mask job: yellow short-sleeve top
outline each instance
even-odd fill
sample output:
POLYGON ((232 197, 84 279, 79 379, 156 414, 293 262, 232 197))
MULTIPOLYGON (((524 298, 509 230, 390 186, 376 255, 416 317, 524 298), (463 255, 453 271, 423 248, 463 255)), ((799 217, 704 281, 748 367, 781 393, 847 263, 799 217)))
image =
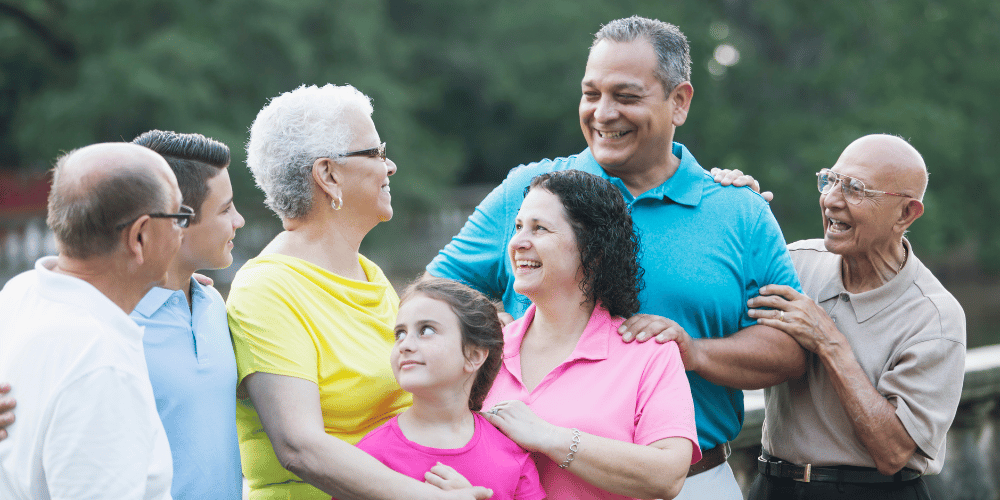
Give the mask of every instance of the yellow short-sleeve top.
MULTIPOLYGON (((364 256, 358 257, 367 277, 367 282, 344 278, 298 258, 272 254, 252 259, 240 269, 233 282, 227 305, 240 383, 249 374, 260 372, 296 377, 314 382, 318 385, 325 429, 328 434, 354 444, 366 434, 412 404, 411 395, 400 388, 394 378, 389 361, 390 350, 394 343, 394 328, 399 298, 381 270, 364 256)), ((306 483, 280 465, 251 400, 238 399, 236 417, 243 472, 251 486, 251 499, 293 498, 298 499, 330 499, 328 495, 306 483)))

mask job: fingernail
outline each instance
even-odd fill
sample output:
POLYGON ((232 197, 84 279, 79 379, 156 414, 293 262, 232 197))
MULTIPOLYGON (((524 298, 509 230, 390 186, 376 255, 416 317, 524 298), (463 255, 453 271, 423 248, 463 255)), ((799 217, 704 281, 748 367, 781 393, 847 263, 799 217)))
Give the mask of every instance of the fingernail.
POLYGON ((627 333, 628 330, 626 326, 624 325, 623 325, 619 327, 618 332, 621 334, 627 333))
POLYGON ((625 333, 622 337, 623 341, 627 343, 632 341, 634 337, 633 335, 629 333, 625 333))
POLYGON ((665 336, 661 334, 662 335, 657 336, 656 341, 659 343, 663 343, 666 341, 666 337, 665 336))

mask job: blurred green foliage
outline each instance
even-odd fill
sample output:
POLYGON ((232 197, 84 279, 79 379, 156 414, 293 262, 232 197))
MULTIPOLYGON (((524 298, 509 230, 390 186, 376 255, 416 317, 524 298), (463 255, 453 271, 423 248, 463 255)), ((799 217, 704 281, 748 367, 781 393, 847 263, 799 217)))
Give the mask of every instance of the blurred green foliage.
POLYGON ((511 167, 523 162, 575 153, 585 147, 576 116, 579 87, 592 34, 606 20, 637 14, 677 23, 692 42, 694 99, 689 120, 676 134, 706 167, 741 168, 778 194, 773 206, 789 240, 820 235, 813 172, 832 164, 848 142, 866 133, 894 133, 909 139, 924 155, 932 173, 926 215, 913 226, 911 239, 924 255, 933 256, 968 240, 976 242, 980 262, 989 269, 1000 270, 1000 231, 993 223, 993 200, 1000 198, 996 159, 1000 154, 1000 3, 995 0, 818 2, 802 0, 619 1, 575 0, 203 0, 0 0, 0 164, 5 168, 46 168, 59 152, 97 141, 127 140, 151 128, 203 133, 228 143, 233 149, 235 186, 244 211, 264 215, 262 199, 242 165, 248 126, 268 99, 301 84, 351 83, 374 98, 376 125, 401 169, 392 185, 398 211, 441 204, 444 190, 458 182, 498 182, 511 167), (726 67, 712 56, 724 44, 738 51, 738 62, 726 67))

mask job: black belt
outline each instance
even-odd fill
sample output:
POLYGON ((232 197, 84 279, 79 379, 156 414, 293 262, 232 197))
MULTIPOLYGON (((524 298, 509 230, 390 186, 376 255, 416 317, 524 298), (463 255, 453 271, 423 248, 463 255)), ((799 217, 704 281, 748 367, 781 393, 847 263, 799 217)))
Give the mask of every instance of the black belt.
POLYGON ((804 482, 872 483, 888 483, 910 481, 918 478, 922 475, 914 470, 905 468, 890 476, 879 473, 876 469, 844 466, 838 467, 814 467, 810 464, 802 466, 781 460, 764 453, 758 459, 758 470, 761 474, 773 477, 791 479, 804 482))

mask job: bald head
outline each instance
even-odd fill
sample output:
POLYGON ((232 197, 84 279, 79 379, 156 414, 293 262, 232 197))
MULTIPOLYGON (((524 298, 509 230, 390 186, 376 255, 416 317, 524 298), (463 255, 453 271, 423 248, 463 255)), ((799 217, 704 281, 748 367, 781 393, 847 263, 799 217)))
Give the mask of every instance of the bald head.
POLYGON ((53 171, 53 183, 48 202, 48 224, 55 234, 61 253, 73 258, 84 259, 109 253, 116 247, 120 230, 115 227, 145 213, 169 210, 170 199, 178 190, 175 177, 165 160, 154 152, 141 146, 125 143, 106 143, 92 145, 70 152, 59 159, 53 171))
POLYGON ((864 166, 872 181, 882 189, 909 195, 919 200, 923 198, 928 182, 928 172, 922 156, 913 146, 900 137, 883 134, 874 134, 861 137, 848 145, 841 155, 838 163, 844 162, 864 166))

